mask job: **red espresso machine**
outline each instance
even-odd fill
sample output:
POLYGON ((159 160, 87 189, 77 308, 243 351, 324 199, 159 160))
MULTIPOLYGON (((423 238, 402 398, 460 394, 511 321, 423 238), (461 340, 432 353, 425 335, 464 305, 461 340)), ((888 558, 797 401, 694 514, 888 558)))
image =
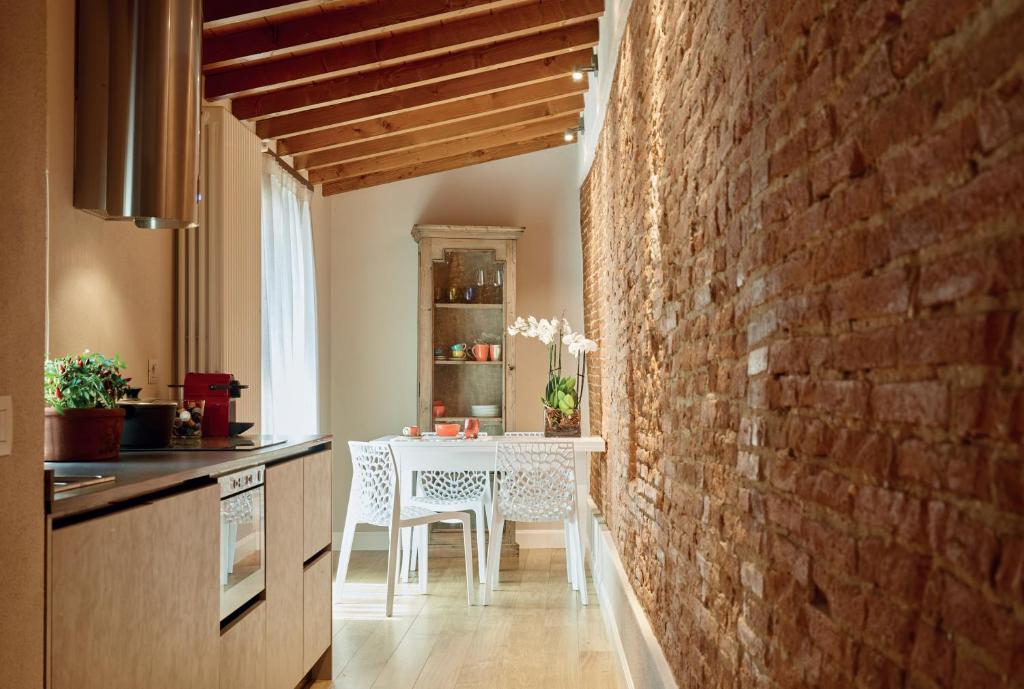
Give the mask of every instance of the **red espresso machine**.
POLYGON ((222 437, 237 436, 253 426, 253 422, 236 422, 235 417, 235 401, 248 386, 241 384, 229 373, 206 373, 190 372, 185 375, 183 390, 183 400, 204 400, 202 431, 204 437, 222 437))

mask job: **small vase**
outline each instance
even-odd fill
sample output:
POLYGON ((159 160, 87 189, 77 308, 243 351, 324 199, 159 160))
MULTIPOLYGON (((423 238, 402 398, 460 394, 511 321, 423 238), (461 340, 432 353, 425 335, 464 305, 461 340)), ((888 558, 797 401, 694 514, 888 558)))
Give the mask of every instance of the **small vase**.
POLYGON ((66 409, 63 415, 51 408, 45 408, 44 439, 44 459, 48 461, 101 461, 118 459, 120 444, 124 426, 125 410, 119 407, 111 409, 102 408, 88 409, 66 409))
POLYGON ((580 411, 578 408, 568 414, 556 409, 545 407, 545 429, 544 433, 545 437, 581 437, 580 411))

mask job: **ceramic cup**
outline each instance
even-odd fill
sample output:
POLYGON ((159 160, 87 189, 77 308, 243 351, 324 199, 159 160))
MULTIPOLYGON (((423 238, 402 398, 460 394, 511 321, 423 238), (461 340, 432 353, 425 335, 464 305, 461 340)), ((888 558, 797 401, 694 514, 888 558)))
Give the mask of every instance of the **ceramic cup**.
POLYGON ((420 434, 418 426, 412 425, 414 426, 409 426, 403 427, 402 431, 402 435, 408 437, 418 437, 420 434))
POLYGON ((489 349, 490 359, 494 361, 500 361, 502 353, 502 344, 490 344, 489 349))
POLYGON ((478 361, 488 361, 490 354, 490 346, 486 344, 475 344, 471 349, 473 357, 478 361))
POLYGON ((466 358, 467 352, 467 348, 466 344, 455 344, 450 347, 451 353, 451 359, 461 360, 466 358))
POLYGON ((479 434, 479 420, 471 417, 465 420, 464 425, 464 437, 467 439, 477 438, 479 434))

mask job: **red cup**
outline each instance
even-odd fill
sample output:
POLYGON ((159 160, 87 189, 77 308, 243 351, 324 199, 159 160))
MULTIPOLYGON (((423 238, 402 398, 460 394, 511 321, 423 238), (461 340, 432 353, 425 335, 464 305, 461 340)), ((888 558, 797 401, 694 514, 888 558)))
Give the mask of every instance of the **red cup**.
POLYGON ((471 417, 466 419, 464 423, 464 437, 467 439, 474 439, 479 437, 479 420, 471 417))
POLYGON ((478 361, 488 361, 490 353, 490 345, 486 344, 475 344, 471 349, 474 359, 478 361))

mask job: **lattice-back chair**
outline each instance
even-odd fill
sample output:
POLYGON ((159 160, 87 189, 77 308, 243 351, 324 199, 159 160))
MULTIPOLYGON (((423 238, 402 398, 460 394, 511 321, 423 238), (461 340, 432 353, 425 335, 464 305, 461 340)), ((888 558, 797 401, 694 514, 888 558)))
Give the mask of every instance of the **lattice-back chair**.
MULTIPOLYGON (((489 471, 442 471, 419 471, 417 477, 417 490, 408 504, 436 511, 453 512, 464 512, 471 511, 475 513, 477 530, 476 534, 480 583, 486 582, 486 553, 485 530, 486 522, 489 518, 490 500, 490 482, 489 471)), ((414 557, 421 561, 417 567, 425 566, 426 549, 421 554, 414 543, 411 552, 407 550, 403 566, 403 578, 408 579, 411 560, 414 557)))
MULTIPOLYGON (((393 453, 388 443, 349 442, 353 473, 348 508, 344 527, 338 568, 334 584, 334 599, 340 602, 351 553, 356 525, 362 523, 388 527, 389 531, 389 546, 386 605, 385 610, 388 617, 392 616, 395 585, 399 569, 398 548, 401 528, 412 528, 420 540, 425 551, 429 524, 442 521, 462 522, 467 586, 467 603, 472 606, 474 584, 469 515, 464 512, 438 512, 422 507, 401 504, 398 473, 393 453)), ((427 583, 427 569, 424 565, 419 571, 420 591, 425 594, 427 583)))
POLYGON ((492 525, 489 558, 488 585, 485 589, 484 603, 490 603, 490 593, 497 584, 504 523, 506 519, 521 522, 562 521, 568 553, 567 561, 568 579, 579 593, 581 601, 585 606, 588 602, 582 543, 577 506, 574 450, 572 442, 556 442, 524 439, 511 441, 499 441, 496 445, 496 475, 497 485, 493 492, 492 525))

